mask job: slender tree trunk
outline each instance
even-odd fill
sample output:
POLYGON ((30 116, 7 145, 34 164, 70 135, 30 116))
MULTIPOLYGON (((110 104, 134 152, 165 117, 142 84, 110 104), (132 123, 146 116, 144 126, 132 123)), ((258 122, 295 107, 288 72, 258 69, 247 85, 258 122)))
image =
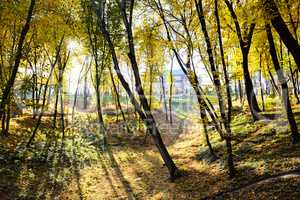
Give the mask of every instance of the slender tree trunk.
MULTIPOLYGON (((220 79, 218 71, 215 65, 214 59, 214 55, 212 50, 212 46, 210 40, 206 26, 206 23, 203 9, 202 4, 202 0, 196 1, 198 0, 195 0, 196 7, 203 34, 204 34, 206 44, 207 52, 209 59, 211 70, 213 77, 213 82, 216 89, 218 99, 219 103, 219 107, 221 115, 221 118, 225 128, 226 132, 225 141, 226 141, 227 153, 227 163, 230 177, 234 176, 236 172, 233 161, 233 158, 231 144, 231 135, 230 120, 227 118, 225 108, 224 101, 222 96, 220 79)), ((225 64, 225 60, 223 60, 224 62, 225 64)), ((226 68, 225 71, 226 73, 226 68)))
POLYGON ((8 136, 8 135, 6 131, 6 126, 5 128, 6 124, 5 121, 6 123, 6 114, 5 109, 3 113, 2 111, 1 123, 2 127, 0 128, 2 128, 2 132, 3 136, 8 136))
POLYGON ((268 23, 266 26, 266 30, 268 38, 269 46, 269 50, 272 57, 272 59, 278 78, 281 84, 282 92, 282 98, 284 106, 287 116, 289 124, 291 129, 292 135, 291 134, 292 139, 292 143, 295 143, 300 141, 300 135, 298 132, 297 124, 294 117, 289 98, 288 88, 287 81, 281 68, 279 63, 273 38, 270 25, 268 23))
POLYGON ((50 71, 44 87, 43 99, 40 113, 35 127, 29 140, 28 141, 26 146, 29 147, 32 142, 34 139, 38 129, 41 123, 45 108, 47 92, 49 84, 50 81, 54 70, 60 55, 62 44, 64 40, 64 34, 61 39, 59 44, 56 49, 57 49, 56 52, 55 61, 50 63, 51 65, 50 71))
POLYGON ((58 82, 55 87, 56 94, 55 99, 54 111, 53 118, 53 128, 56 128, 56 123, 57 119, 56 121, 58 111, 56 110, 58 110, 59 94, 59 82, 60 76, 58 79, 58 82))
POLYGON ((81 79, 81 75, 84 69, 84 67, 86 63, 87 58, 86 58, 82 65, 82 67, 79 74, 77 82, 76 90, 75 91, 73 104, 72 109, 72 123, 73 123, 75 111, 75 106, 76 108, 78 94, 79 86, 81 79))
POLYGON ((263 111, 265 111, 265 107, 264 96, 264 91, 262 81, 262 55, 260 54, 259 58, 259 62, 260 68, 259 75, 260 91, 261 96, 262 104, 263 111))
POLYGON ((87 73, 84 78, 84 98, 83 96, 84 101, 83 105, 83 109, 86 110, 88 106, 88 93, 87 78, 87 73))
POLYGON ((239 94, 240 103, 242 106, 243 98, 243 91, 242 87, 241 80, 238 80, 238 84, 239 94))
POLYGON ((271 71, 269 65, 267 66, 269 75, 271 79, 271 83, 273 87, 280 97, 281 94, 277 85, 271 71))
POLYGON ((206 143, 209 149, 210 153, 213 158, 217 158, 217 155, 216 155, 210 142, 210 141, 207 128, 208 122, 208 120, 205 109, 202 105, 204 104, 204 99, 203 99, 201 94, 199 90, 197 89, 195 90, 197 98, 200 111, 200 115, 203 127, 205 139, 206 139, 206 143))
POLYGON ((253 120, 255 121, 259 120, 258 116, 258 112, 260 112, 260 111, 256 97, 256 96, 253 89, 253 84, 251 79, 250 74, 248 67, 248 53, 243 53, 243 69, 244 73, 245 89, 247 99, 249 107, 253 120))
POLYGON ((258 115, 257 113, 261 111, 259 108, 257 101, 256 96, 253 90, 253 85, 249 71, 248 66, 248 56, 251 45, 252 38, 254 30, 256 25, 255 23, 251 23, 249 27, 249 31, 247 34, 246 40, 242 35, 242 32, 237 16, 235 12, 232 4, 229 0, 225 0, 225 2, 228 8, 235 25, 237 35, 239 40, 241 52, 242 52, 243 63, 242 64, 245 83, 245 90, 248 103, 251 114, 254 121, 259 120, 258 115))
POLYGON ((38 129, 41 123, 44 112, 45 107, 46 99, 47 90, 50 79, 52 76, 52 75, 55 65, 52 65, 50 71, 49 75, 46 82, 44 90, 43 99, 40 114, 39 112, 38 120, 35 127, 29 140, 27 144, 27 146, 28 148, 34 139, 38 129))
POLYGON ((260 91, 262 103, 262 110, 265 111, 265 107, 264 96, 264 90, 262 82, 262 74, 261 69, 259 73, 260 73, 260 80, 259 78, 260 86, 260 91))
POLYGON ((226 67, 224 52, 223 47, 222 35, 220 22, 218 10, 218 0, 215 0, 215 14, 217 25, 218 38, 219 42, 221 58, 223 70, 226 87, 227 100, 228 108, 227 115, 228 123, 232 122, 231 121, 232 100, 231 98, 230 83, 228 73, 226 67))
POLYGON ((166 119, 167 121, 169 120, 168 117, 168 109, 166 97, 165 87, 165 83, 163 75, 160 76, 162 88, 162 94, 164 103, 164 107, 166 119))
POLYGON ((295 92, 293 92, 295 97, 297 101, 297 105, 298 104, 300 103, 300 100, 298 96, 297 88, 297 84, 295 79, 294 76, 291 64, 291 61, 289 55, 289 51, 288 54, 288 61, 290 73, 292 81, 293 87, 293 91, 295 92))
POLYGON ((149 106, 151 112, 152 104, 152 98, 153 84, 153 67, 154 66, 150 65, 150 79, 149 77, 150 81, 149 94, 149 106))
POLYGON ((15 55, 14 64, 12 67, 12 69, 8 82, 7 82, 2 94, 2 99, 0 103, 0 116, 3 116, 3 113, 9 97, 10 92, 14 85, 19 66, 22 56, 23 45, 25 41, 26 37, 27 34, 29 30, 32 17, 34 8, 36 2, 35 0, 31 0, 25 24, 22 29, 20 37, 18 42, 16 54, 15 55))
POLYGON ((234 80, 235 85, 234 89, 235 87, 235 100, 236 102, 239 98, 239 95, 237 83, 237 80, 234 80))
MULTIPOLYGON (((184 65, 180 56, 176 49, 173 46, 172 50, 180 67, 185 75, 189 81, 195 92, 197 93, 198 90, 201 90, 200 93, 202 96, 203 91, 200 86, 198 80, 196 76, 196 73, 192 71, 189 64, 186 64, 184 65)), ((215 111, 214 112, 213 106, 209 107, 207 103, 204 101, 200 101, 204 104, 199 106, 201 106, 204 107, 210 116, 213 122, 216 129, 220 135, 220 136, 223 140, 223 135, 224 135, 218 120, 218 118, 215 111)), ((165 19, 164 14, 164 13, 159 0, 156 4, 157 9, 159 10, 161 15, 160 15, 164 23, 164 26, 167 33, 168 41, 171 42, 172 42, 171 35, 169 30, 165 19)), ((207 99, 209 104, 210 101, 207 99)), ((186 26, 185 29, 186 31, 186 26)))
MULTIPOLYGON (((96 6, 95 10, 99 21, 100 29, 103 35, 109 46, 110 51, 112 55, 114 66, 115 71, 120 81, 128 95, 132 103, 142 119, 151 134, 155 144, 159 151, 161 156, 169 171, 170 177, 173 181, 179 174, 178 169, 172 159, 161 138, 161 136, 154 119, 150 111, 150 108, 146 99, 144 93, 140 79, 139 72, 136 60, 131 27, 132 17, 128 21, 127 14, 125 8, 121 8, 121 12, 125 26, 128 38, 129 56, 131 62, 131 66, 135 76, 136 87, 144 112, 142 111, 131 90, 128 84, 124 78, 120 70, 118 60, 113 43, 110 36, 110 33, 107 31, 105 22, 102 16, 103 11, 104 13, 104 8, 100 9, 99 10, 96 6)), ((133 9, 133 1, 130 1, 131 6, 129 7, 133 9)))
POLYGON ((64 87, 60 86, 60 97, 61 113, 61 122, 62 138, 66 137, 65 136, 65 128, 64 113, 64 108, 63 93, 63 88, 64 87))
POLYGON ((36 117, 37 107, 36 102, 35 98, 36 100, 36 94, 35 96, 36 92, 36 74, 34 73, 32 77, 33 81, 32 90, 32 109, 33 115, 32 113, 32 118, 35 119, 36 117))
POLYGON ((171 126, 173 123, 172 108, 172 104, 173 88, 173 56, 171 62, 170 78, 170 82, 169 95, 169 110, 170 122, 171 126))
POLYGON ((127 132, 129 133, 131 132, 126 119, 124 112, 122 108, 121 101, 120 103, 120 98, 115 82, 115 80, 114 80, 112 72, 111 67, 109 67, 109 71, 111 79, 113 86, 114 91, 116 95, 116 99, 118 108, 120 109, 123 120, 126 126, 127 132))

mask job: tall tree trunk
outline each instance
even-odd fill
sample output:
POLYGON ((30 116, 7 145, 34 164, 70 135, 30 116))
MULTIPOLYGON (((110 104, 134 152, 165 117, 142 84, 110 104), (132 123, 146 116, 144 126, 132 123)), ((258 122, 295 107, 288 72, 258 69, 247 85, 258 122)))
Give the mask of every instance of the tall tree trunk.
POLYGON ((131 132, 128 124, 123 110, 122 107, 120 100, 120 96, 117 89, 114 78, 113 79, 113 74, 111 68, 112 67, 109 67, 109 71, 111 79, 113 86, 114 91, 116 96, 117 105, 121 112, 122 117, 124 122, 126 126, 127 132, 129 133, 131 132))
POLYGON ((222 64, 224 76, 226 87, 227 100, 228 108, 227 115, 228 123, 232 122, 231 121, 232 100, 231 98, 230 83, 228 73, 226 68, 227 68, 225 60, 223 45, 221 28, 218 9, 218 0, 215 0, 215 14, 217 25, 218 38, 219 42, 220 52, 222 64))
POLYGON ((243 66, 245 86, 245 90, 248 103, 251 114, 254 121, 256 121, 259 119, 257 113, 260 112, 260 111, 256 97, 255 93, 254 93, 252 80, 250 76, 250 73, 248 67, 248 53, 244 52, 243 55, 243 66))
POLYGON ((61 114, 61 125, 62 137, 64 140, 65 134, 65 125, 64 112, 64 108, 63 91, 63 77, 67 63, 69 59, 70 53, 70 51, 69 51, 67 56, 66 56, 64 61, 62 62, 61 58, 60 60, 59 58, 59 65, 60 77, 59 86, 60 98, 61 114))
MULTIPOLYGON (((142 111, 131 90, 128 84, 124 78, 120 70, 118 60, 113 43, 110 36, 110 33, 107 31, 106 26, 102 13, 104 12, 104 8, 98 9, 96 5, 94 5, 99 22, 100 29, 103 34, 104 38, 107 42, 113 59, 115 71, 120 81, 128 95, 133 105, 137 111, 144 122, 152 137, 156 146, 157 147, 164 162, 169 171, 170 177, 171 179, 175 179, 179 174, 178 168, 177 168, 163 142, 155 121, 151 113, 149 105, 145 97, 144 93, 140 79, 139 72, 135 56, 135 52, 134 47, 131 27, 132 17, 128 20, 126 11, 124 7, 121 8, 121 13, 125 26, 128 39, 129 55, 130 60, 132 69, 134 73, 136 85, 136 90, 139 96, 141 104, 143 108, 144 112, 142 111)), ((130 1, 130 8, 133 9, 133 1, 130 1)), ((132 10, 130 13, 132 14, 132 10)))
POLYGON ((88 106, 88 92, 87 77, 87 72, 84 78, 84 92, 83 90, 84 95, 83 100, 84 100, 83 105, 83 109, 86 110, 88 106))
MULTIPOLYGON (((196 94, 199 89, 201 95, 204 94, 198 81, 195 71, 192 70, 189 63, 185 64, 183 64, 182 60, 179 54, 176 49, 172 46, 172 50, 180 67, 192 86, 196 94)), ((204 104, 199 105, 200 107, 204 107, 208 113, 212 120, 216 129, 220 135, 220 136, 223 140, 223 135, 224 135, 221 127, 219 123, 218 117, 215 111, 214 110, 213 106, 209 107, 210 102, 206 97, 208 104, 204 101, 200 101, 204 104)), ((172 42, 171 35, 165 19, 163 10, 160 2, 159 0, 156 4, 157 9, 159 10, 161 15, 160 15, 164 23, 164 26, 167 33, 167 37, 169 42, 172 42)), ((184 26, 187 33, 189 33, 186 26, 184 26)), ((190 55, 191 51, 189 51, 190 55)))
POLYGON ((72 123, 74 119, 75 109, 77 102, 78 93, 80 81, 81 81, 81 75, 84 69, 84 67, 86 64, 86 62, 87 58, 86 58, 82 65, 80 72, 78 76, 77 85, 75 91, 73 103, 72 110, 72 115, 71 113, 72 117, 72 123))
POLYGON ((15 55, 14 64, 12 67, 12 69, 8 82, 7 82, 2 94, 2 100, 0 103, 0 117, 3 116, 3 113, 9 97, 12 88, 13 88, 18 70, 22 56, 23 45, 26 38, 26 36, 29 30, 32 17, 34 8, 36 2, 35 0, 31 0, 25 24, 22 29, 20 37, 18 42, 16 54, 15 55))
POLYGON ((52 76, 53 73, 56 65, 58 61, 61 51, 62 44, 64 40, 64 35, 63 35, 58 46, 57 45, 55 59, 53 63, 51 61, 50 64, 51 66, 50 71, 45 84, 44 89, 42 104, 40 113, 39 114, 37 122, 35 127, 29 140, 28 141, 26 146, 29 147, 33 141, 37 132, 38 129, 42 121, 42 118, 44 113, 46 101, 47 92, 50 80, 51 80, 52 76))
POLYGON ((281 94, 277 85, 271 71, 269 65, 267 66, 268 70, 268 73, 271 79, 271 83, 273 87, 279 96, 281 95, 281 94))
POLYGON ((61 124, 62 138, 66 137, 65 136, 65 127, 64 112, 64 108, 63 93, 63 88, 61 85, 60 92, 60 97, 61 113, 61 124))
MULTIPOLYGON (((209 59, 209 61, 213 78, 213 82, 216 89, 219 105, 221 116, 226 132, 226 136, 224 137, 226 142, 227 152, 227 163, 230 177, 234 176, 236 172, 234 167, 232 151, 231 144, 231 131, 230 122, 226 115, 225 107, 224 102, 222 95, 220 78, 218 74, 219 74, 214 61, 214 55, 212 50, 212 46, 210 40, 206 26, 206 23, 203 9, 202 4, 202 0, 196 1, 198 0, 195 0, 196 7, 203 34, 204 34, 206 44, 206 48, 209 59)), ((225 59, 224 62, 225 64, 225 59)))
POLYGON ((2 128, 1 126, 3 136, 8 136, 8 135, 6 131, 6 115, 7 117, 5 110, 2 112, 1 121, 2 128))
POLYGON ((164 78, 162 74, 160 77, 161 81, 162 91, 162 93, 164 104, 164 106, 166 121, 170 120, 168 118, 168 109, 166 97, 165 84, 164 78))
POLYGON ((153 67, 154 66, 150 65, 150 79, 149 77, 150 81, 149 94, 149 107, 151 111, 152 105, 152 98, 153 84, 153 67))
POLYGON ((234 80, 235 86, 234 84, 235 88, 234 86, 235 90, 235 100, 236 102, 239 98, 238 88, 237 81, 237 80, 236 79, 234 80))
MULTIPOLYGON (((53 117, 53 128, 56 128, 56 123, 57 119, 56 121, 58 110, 59 94, 59 79, 58 82, 55 86, 55 94, 56 92, 55 96, 56 94, 55 99, 54 112, 53 117)), ((60 79, 60 78, 61 77, 57 78, 60 79)))
POLYGON ((278 9, 274 0, 263 0, 263 8, 268 19, 270 19, 273 26, 278 33, 281 39, 284 43, 285 45, 291 53, 297 65, 298 69, 300 69, 300 47, 297 41, 289 30, 280 13, 278 9))
POLYGON ((288 86, 287 81, 281 68, 278 59, 274 42, 272 34, 270 25, 268 24, 266 25, 266 29, 269 45, 269 49, 276 72, 279 80, 281 84, 282 92, 282 99, 287 116, 289 124, 291 129, 292 135, 291 134, 292 139, 292 143, 295 143, 300 141, 300 135, 298 132, 297 124, 294 117, 289 98, 288 86))
POLYGON ((264 91, 262 81, 262 56, 260 53, 259 58, 259 67, 260 65, 259 75, 260 91, 261 96, 262 104, 263 111, 265 111, 265 107, 264 96, 264 91))
POLYGON ((173 122, 172 109, 172 105, 173 89, 173 56, 170 58, 172 58, 171 63, 170 78, 169 96, 169 111, 170 123, 172 126, 173 122))
POLYGON ((34 73, 32 77, 33 81, 32 90, 32 113, 33 111, 32 116, 32 118, 35 119, 36 117, 37 107, 35 97, 36 99, 36 74, 34 73))
POLYGON ((201 94, 199 90, 197 89, 195 90, 197 98, 200 111, 200 115, 203 127, 205 139, 206 139, 206 143, 209 149, 210 153, 214 160, 217 156, 214 151, 212 145, 211 145, 208 133, 207 124, 208 126, 208 120, 205 109, 202 105, 204 104, 204 99, 203 99, 201 94))
MULTIPOLYGON (((299 95, 298 97, 297 85, 296 81, 294 77, 294 73, 293 72, 290 58, 289 53, 288 51, 288 61, 290 73, 292 81, 293 87, 293 91, 295 92, 293 92, 295 97, 297 101, 297 105, 298 104, 300 103, 299 95)), ((296 69, 296 73, 298 73, 297 71, 296 69)))
POLYGON ((239 94, 240 103, 242 106, 243 98, 243 91, 242 87, 241 80, 238 80, 238 84, 239 94))
POLYGON ((41 123, 45 108, 46 99, 48 84, 49 86, 50 77, 51 79, 52 75, 55 65, 52 65, 50 71, 49 75, 46 82, 44 90, 43 99, 40 113, 39 114, 38 119, 36 125, 28 142, 27 141, 27 146, 28 148, 34 139, 38 129, 41 123))
POLYGON ((229 0, 225 0, 225 2, 228 8, 235 25, 237 35, 239 40, 241 52, 242 52, 243 63, 242 64, 244 77, 245 85, 245 90, 248 103, 251 114, 254 121, 258 120, 259 119, 257 113, 261 111, 259 108, 257 101, 256 96, 253 90, 253 85, 248 67, 248 56, 251 45, 253 33, 256 25, 255 23, 251 23, 247 35, 246 39, 242 37, 242 32, 237 16, 235 12, 232 4, 229 0))

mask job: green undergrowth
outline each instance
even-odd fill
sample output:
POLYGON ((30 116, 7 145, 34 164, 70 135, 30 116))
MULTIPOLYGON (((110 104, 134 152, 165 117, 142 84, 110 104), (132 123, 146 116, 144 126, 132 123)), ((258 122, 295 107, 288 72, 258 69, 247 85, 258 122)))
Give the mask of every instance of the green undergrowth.
MULTIPOLYGON (((49 129, 46 122, 39 131, 34 141, 30 147, 25 146, 31 131, 28 120, 17 119, 13 120, 11 135, 7 138, 0 138, 0 199, 116 199, 199 199, 217 192, 241 186, 262 177, 292 170, 300 165, 300 152, 299 144, 291 145, 290 140, 290 133, 286 118, 282 110, 272 110, 260 113, 261 120, 253 122, 248 112, 235 107, 234 115, 231 125, 233 138, 232 142, 235 166, 238 172, 234 179, 229 179, 227 172, 225 144, 214 130, 210 127, 209 136, 213 147, 219 158, 215 160, 207 159, 208 152, 203 133, 199 130, 183 129, 176 134, 168 135, 162 128, 163 138, 176 164, 184 172, 184 176, 172 183, 167 180, 167 171, 155 147, 149 138, 145 141, 145 128, 141 122, 137 123, 133 114, 126 115, 132 132, 127 132, 124 127, 115 126, 117 122, 122 125, 121 116, 117 120, 116 116, 105 116, 108 131, 107 135, 110 146, 105 146, 102 133, 96 115, 84 113, 76 117, 71 128, 67 128, 63 139, 60 129, 49 129)), ((272 199, 274 193, 276 197, 284 197, 284 191, 279 190, 280 186, 284 186, 293 197, 299 195, 294 187, 300 180, 296 179, 287 179, 272 183, 274 187, 270 188, 269 184, 264 184, 236 192, 232 195, 228 195, 228 199, 238 199, 242 197, 246 199, 272 199)), ((188 119, 191 127, 200 123, 199 116, 193 116, 188 119)), ((188 118, 176 116, 178 124, 174 130, 181 128, 180 123, 188 118)), ((293 108, 297 122, 300 123, 299 112, 299 106, 293 108)))

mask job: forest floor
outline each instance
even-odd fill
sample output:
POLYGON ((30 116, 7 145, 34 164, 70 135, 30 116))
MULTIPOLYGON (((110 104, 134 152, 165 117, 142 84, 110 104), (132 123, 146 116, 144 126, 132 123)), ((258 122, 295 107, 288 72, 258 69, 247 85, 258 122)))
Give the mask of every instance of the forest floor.
MULTIPOLYGON (((191 120, 186 120, 184 115, 178 116, 173 116, 174 120, 172 127, 159 112, 155 112, 163 137, 174 160, 178 167, 184 175, 173 182, 168 181, 168 172, 149 136, 145 141, 145 134, 136 127, 133 134, 124 132, 116 125, 114 116, 109 118, 109 148, 103 150, 102 140, 95 116, 85 114, 78 117, 72 129, 66 129, 66 137, 62 140, 60 130, 53 131, 50 126, 50 119, 45 118, 41 131, 30 148, 24 148, 35 121, 28 117, 20 117, 13 120, 11 134, 8 138, 0 138, 0 200, 66 199, 93 200, 158 199, 263 199, 300 199, 300 178, 299 171, 290 171, 300 166, 300 144, 291 145, 289 128, 285 116, 275 109, 261 114, 264 119, 254 123, 247 112, 235 109, 232 127, 234 137, 233 146, 234 159, 238 174, 232 179, 228 178, 224 150, 224 144, 214 131, 210 131, 212 144, 219 157, 217 161, 212 161, 208 153, 201 130, 201 125, 196 117, 191 120)), ((300 106, 294 106, 295 118, 300 125, 300 106)))

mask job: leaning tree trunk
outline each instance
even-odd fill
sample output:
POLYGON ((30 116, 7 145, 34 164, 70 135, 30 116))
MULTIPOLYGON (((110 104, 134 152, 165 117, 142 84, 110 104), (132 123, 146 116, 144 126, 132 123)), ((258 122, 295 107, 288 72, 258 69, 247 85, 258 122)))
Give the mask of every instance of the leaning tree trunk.
POLYGON ((72 123, 73 123, 75 112, 75 106, 76 108, 78 94, 79 86, 81 79, 81 75, 84 69, 85 64, 85 60, 82 65, 82 67, 79 74, 77 82, 77 85, 75 91, 73 103, 72 110, 72 115, 71 113, 72 117, 72 123))
POLYGON ((40 111, 36 125, 29 140, 28 141, 26 146, 29 147, 32 142, 34 139, 38 129, 42 121, 42 116, 43 118, 45 108, 47 92, 50 80, 51 80, 53 73, 54 70, 57 63, 58 59, 60 55, 62 44, 64 40, 64 34, 61 39, 59 44, 56 49, 57 49, 56 51, 55 60, 51 65, 50 71, 45 84, 44 89, 43 98, 41 107, 41 111, 40 111))
POLYGON ((18 70, 22 57, 23 45, 25 41, 26 37, 27 34, 29 30, 32 17, 34 8, 36 2, 35 0, 31 0, 29 8, 27 15, 26 21, 24 26, 22 29, 20 37, 18 42, 17 49, 14 61, 14 65, 12 67, 12 71, 8 81, 3 91, 2 96, 2 100, 0 103, 0 117, 3 116, 3 113, 9 97, 12 88, 13 88, 18 70))
POLYGON ((281 94, 277 85, 274 78, 269 66, 270 65, 267 65, 268 71, 268 73, 270 77, 272 86, 279 96, 281 95, 281 94))
POLYGON ((292 143, 295 143, 300 141, 300 135, 298 132, 297 123, 296 123, 289 98, 288 86, 287 81, 281 68, 279 62, 277 55, 275 46, 272 34, 270 25, 268 24, 266 25, 266 29, 269 45, 269 49, 272 59, 278 78, 280 83, 281 83, 282 93, 282 98, 284 106, 292 134, 291 135, 292 139, 292 143))
POLYGON ((284 43, 293 56, 298 68, 300 71, 300 47, 297 41, 289 30, 280 13, 278 9, 274 0, 263 0, 263 8, 268 18, 269 19, 270 19, 273 26, 278 33, 281 39, 284 43))
MULTIPOLYGON (((113 60, 114 66, 115 71, 120 81, 128 95, 132 103, 136 110, 139 114, 151 134, 155 144, 156 145, 165 164, 169 171, 170 177, 171 179, 175 179, 179 174, 178 170, 161 138, 161 136, 154 119, 150 111, 149 106, 144 94, 140 80, 138 67, 135 58, 135 54, 132 34, 131 25, 131 20, 128 21, 126 10, 123 8, 121 8, 122 18, 123 16, 123 21, 125 25, 128 38, 129 48, 129 55, 131 63, 132 69, 134 73, 136 81, 136 89, 138 93, 144 112, 141 109, 140 105, 136 100, 128 84, 124 78, 120 70, 119 66, 119 62, 116 53, 115 48, 110 36, 110 33, 107 31, 105 22, 103 18, 102 13, 104 12, 104 8, 100 9, 95 5, 94 6, 99 22, 99 27, 105 39, 108 44, 113 60)), ((133 5, 133 1, 129 2, 133 5)), ((129 6, 132 8, 133 10, 133 6, 129 6)))
MULTIPOLYGON (((289 53, 288 51, 288 61, 290 73, 292 81, 293 87, 293 91, 295 92, 293 92, 295 97, 297 101, 297 105, 298 104, 300 103, 299 95, 298 97, 297 85, 296 81, 294 77, 294 73, 293 72, 290 58, 289 53)), ((298 73, 297 69, 296 68, 296 73, 298 73)))
POLYGON ((114 78, 112 72, 111 67, 109 67, 109 71, 111 79, 113 86, 114 91, 116 95, 116 99, 118 108, 120 109, 123 120, 126 126, 127 132, 129 133, 131 132, 127 121, 120 101, 120 96, 117 89, 114 78))
POLYGON ((28 142, 27 143, 26 147, 30 146, 30 145, 34 139, 38 129, 41 123, 44 112, 46 101, 47 91, 50 79, 52 76, 52 75, 55 65, 52 65, 50 71, 49 75, 45 84, 44 92, 43 95, 43 99, 40 113, 39 114, 38 119, 36 125, 28 142))
POLYGON ((228 123, 232 122, 231 121, 232 100, 231 98, 230 83, 228 73, 226 68, 227 68, 225 60, 223 45, 221 28, 218 9, 218 0, 215 0, 215 15, 217 24, 218 40, 219 40, 220 52, 222 64, 224 76, 226 87, 227 100, 228 108, 227 115, 228 123))
MULTIPOLYGON (((236 172, 233 161, 232 149, 231 144, 231 136, 232 138, 231 131, 230 122, 226 115, 224 100, 222 96, 221 85, 218 69, 216 68, 214 60, 214 56, 210 39, 206 26, 206 23, 202 4, 202 0, 196 1, 198 0, 195 0, 196 7, 198 16, 205 39, 206 45, 207 54, 209 58, 209 61, 213 79, 214 87, 215 85, 217 95, 222 122, 223 122, 226 132, 225 138, 227 150, 227 163, 230 177, 234 176, 236 172)), ((226 68, 225 71, 226 73, 226 68)))

